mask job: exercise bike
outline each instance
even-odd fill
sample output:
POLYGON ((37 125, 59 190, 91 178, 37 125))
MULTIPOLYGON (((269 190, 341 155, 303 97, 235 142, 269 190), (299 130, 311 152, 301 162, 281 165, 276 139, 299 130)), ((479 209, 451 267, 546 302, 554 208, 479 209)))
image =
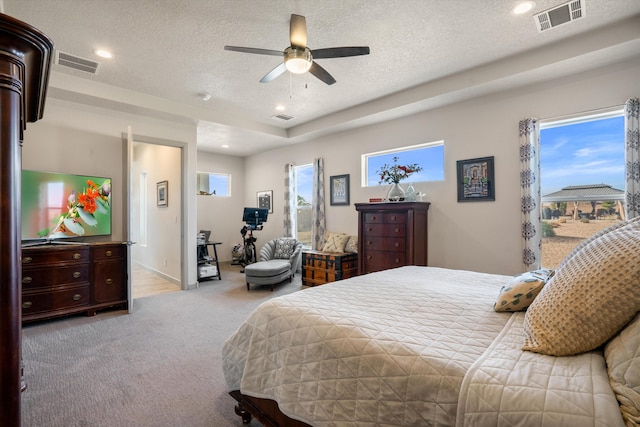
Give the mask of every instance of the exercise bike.
POLYGON ((262 208, 248 208, 244 207, 243 220, 246 223, 240 231, 243 238, 243 253, 239 264, 242 266, 241 273, 244 273, 244 266, 257 262, 257 253, 255 243, 258 239, 253 236, 253 231, 263 229, 263 223, 267 221, 268 209, 262 208))

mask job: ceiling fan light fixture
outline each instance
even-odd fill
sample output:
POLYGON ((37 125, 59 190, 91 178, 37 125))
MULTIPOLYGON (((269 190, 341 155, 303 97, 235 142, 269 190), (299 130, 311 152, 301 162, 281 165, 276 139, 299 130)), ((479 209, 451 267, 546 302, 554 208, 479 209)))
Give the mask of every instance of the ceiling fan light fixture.
POLYGON ((297 74, 301 74, 305 73, 309 70, 311 66, 313 61, 310 49, 304 48, 288 47, 285 51, 285 68, 292 73, 297 74))

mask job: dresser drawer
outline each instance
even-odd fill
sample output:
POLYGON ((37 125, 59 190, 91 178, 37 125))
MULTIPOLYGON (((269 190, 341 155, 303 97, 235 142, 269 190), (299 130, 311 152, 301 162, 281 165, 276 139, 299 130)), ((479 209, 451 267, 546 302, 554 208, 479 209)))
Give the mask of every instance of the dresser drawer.
POLYGON ((23 317, 27 317, 41 313, 53 313, 56 311, 64 311, 71 308, 75 308, 89 306, 90 296, 89 284, 83 286, 43 292, 24 293, 22 296, 22 313, 23 317))
POLYGON ((404 253, 406 249, 406 240, 404 236, 398 237, 388 237, 371 235, 371 236, 364 240, 364 245, 366 253, 369 253, 369 251, 376 251, 397 252, 404 253))
POLYGON ((393 236, 404 237, 406 234, 406 224, 400 223, 392 224, 378 223, 380 224, 372 223, 364 225, 365 231, 365 236, 393 236))
POLYGON ((92 248, 93 254, 93 260, 98 261, 114 259, 122 259, 125 255, 125 245, 97 245, 92 248))
POLYGON ((23 268, 30 266, 72 264, 70 263, 89 262, 89 247, 82 247, 66 248, 62 247, 62 249, 47 247, 37 247, 22 250, 22 262, 23 268))
POLYGON ((376 212, 364 213, 364 221, 366 224, 383 223, 400 223, 404 224, 406 221, 406 213, 400 212, 386 213, 376 212))
POLYGON ((22 288, 26 291, 33 289, 46 288, 56 285, 80 284, 89 281, 89 264, 85 264, 71 265, 63 267, 33 268, 24 268, 22 274, 22 288))
POLYGON ((363 260, 367 272, 379 271, 398 267, 406 265, 406 257, 404 252, 394 252, 372 251, 367 251, 367 253, 363 260))

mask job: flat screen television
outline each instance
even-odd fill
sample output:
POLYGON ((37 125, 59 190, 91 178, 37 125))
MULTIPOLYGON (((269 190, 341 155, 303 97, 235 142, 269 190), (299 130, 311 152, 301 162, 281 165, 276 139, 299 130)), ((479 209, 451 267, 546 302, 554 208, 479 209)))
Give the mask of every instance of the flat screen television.
POLYGON ((89 236, 98 236, 111 235, 111 178, 104 177, 22 170, 21 219, 22 224, 21 235, 23 241, 36 240, 51 240, 69 238, 83 238, 89 236))

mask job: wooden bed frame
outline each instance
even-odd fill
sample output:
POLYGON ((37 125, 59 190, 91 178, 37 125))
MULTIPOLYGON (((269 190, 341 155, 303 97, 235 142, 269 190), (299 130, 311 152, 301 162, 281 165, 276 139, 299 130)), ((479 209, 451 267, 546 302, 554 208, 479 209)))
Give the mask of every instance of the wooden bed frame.
POLYGON ((229 393, 238 403, 235 407, 235 411, 242 419, 243 424, 248 424, 251 420, 253 416, 266 427, 311 427, 309 424, 293 419, 287 416, 280 411, 276 402, 272 400, 248 396, 243 394, 238 390, 234 390, 229 393))

